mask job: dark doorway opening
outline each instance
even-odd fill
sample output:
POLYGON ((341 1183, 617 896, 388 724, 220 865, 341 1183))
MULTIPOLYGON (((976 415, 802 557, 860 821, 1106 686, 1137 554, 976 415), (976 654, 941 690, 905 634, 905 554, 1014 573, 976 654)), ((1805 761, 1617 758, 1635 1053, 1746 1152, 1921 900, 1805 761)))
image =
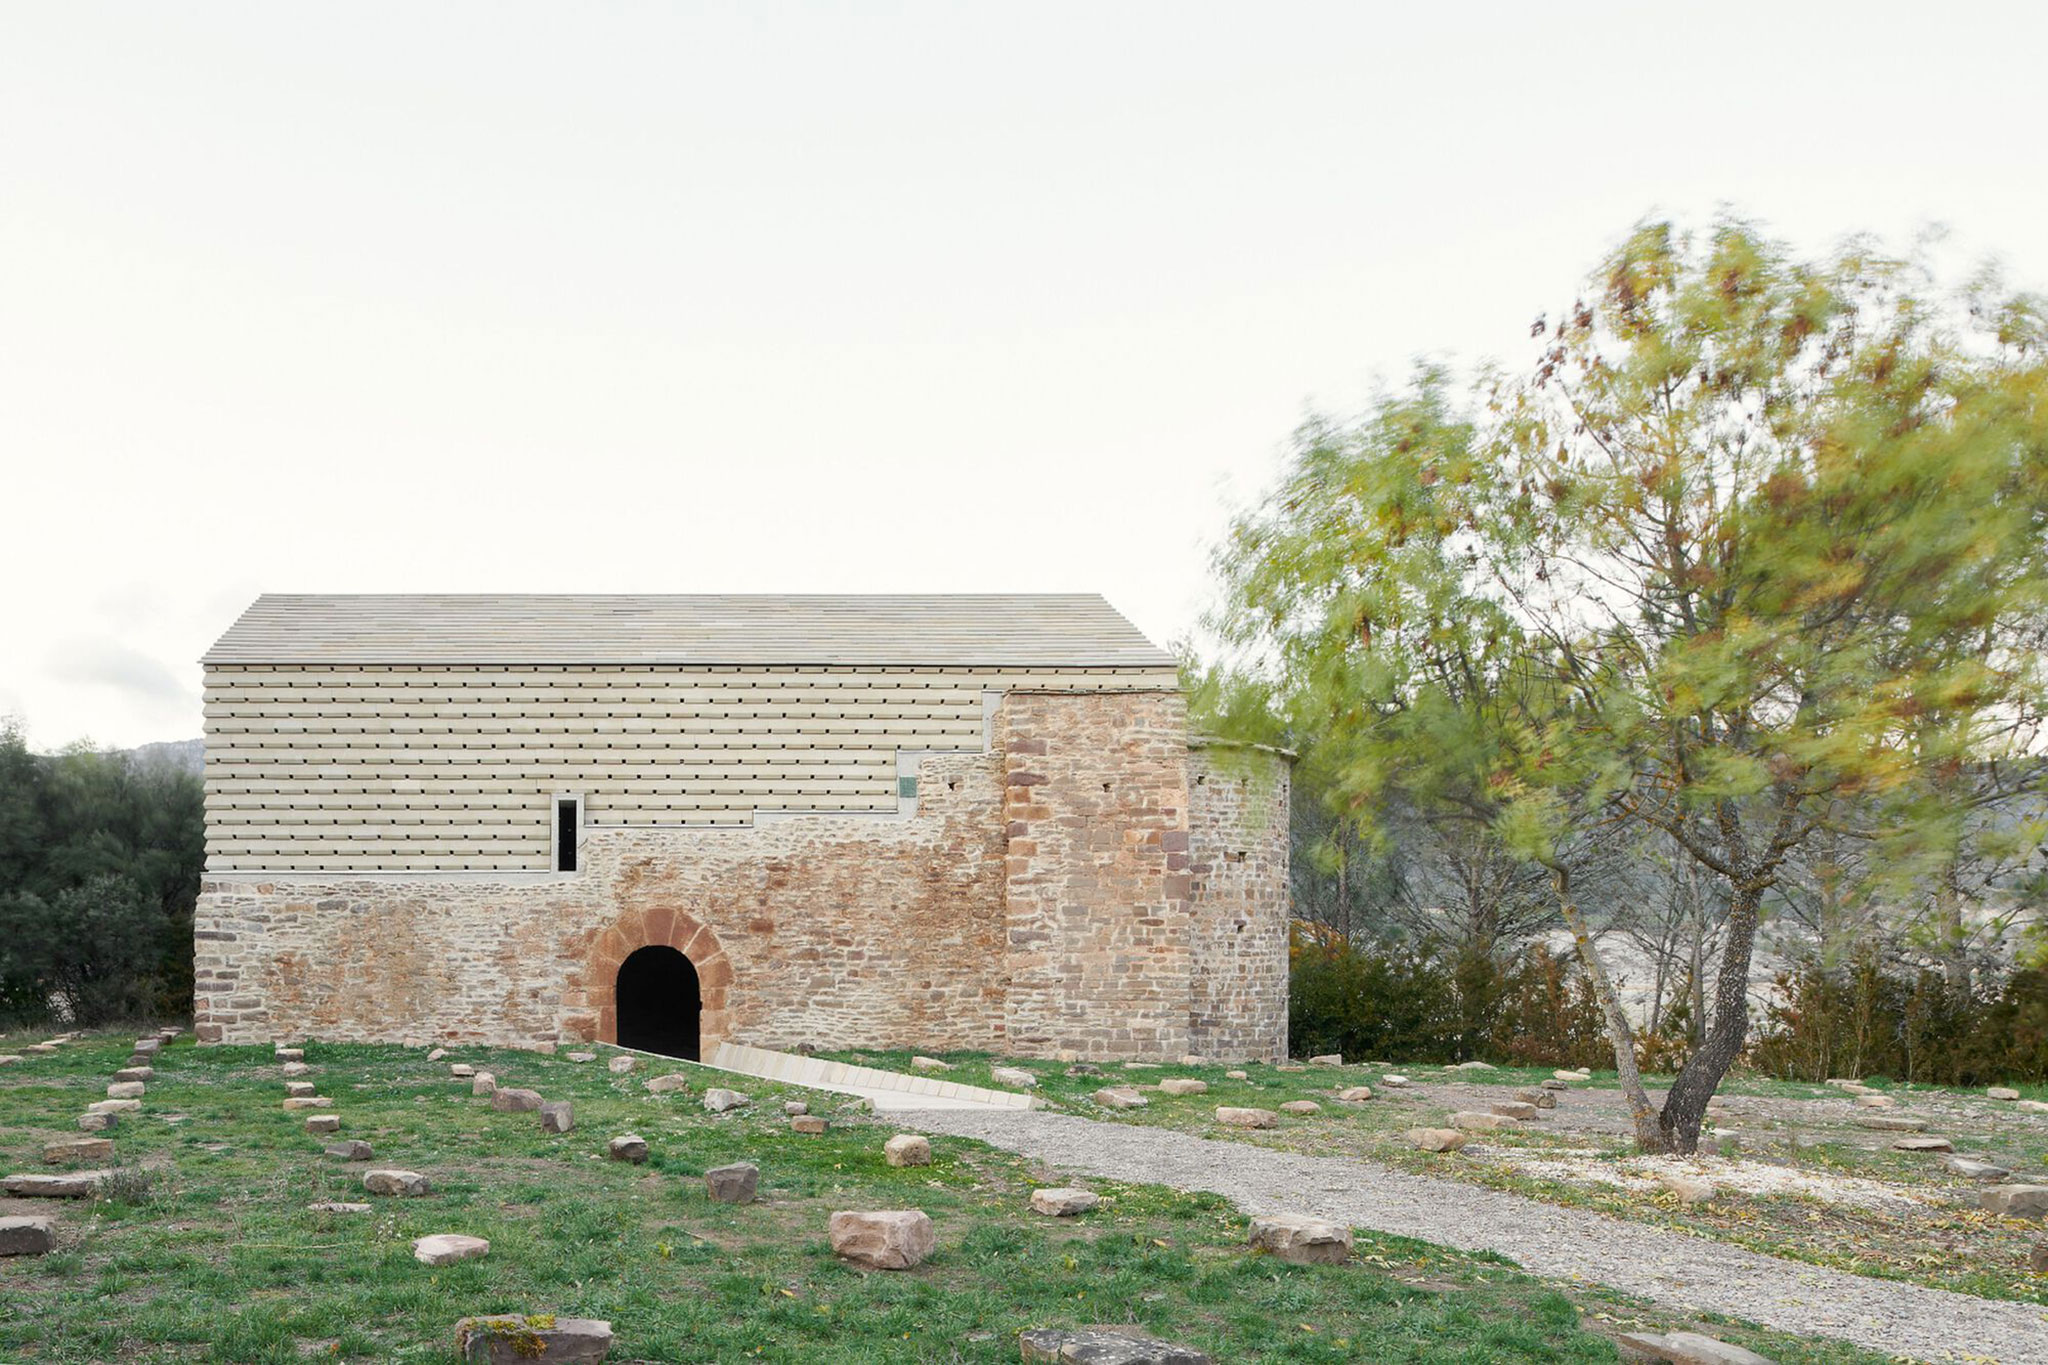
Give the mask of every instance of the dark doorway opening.
POLYGON ((648 946, 631 953, 619 967, 615 995, 618 1044, 623 1047, 691 1060, 698 1060, 701 999, 697 970, 684 954, 670 946, 648 946))

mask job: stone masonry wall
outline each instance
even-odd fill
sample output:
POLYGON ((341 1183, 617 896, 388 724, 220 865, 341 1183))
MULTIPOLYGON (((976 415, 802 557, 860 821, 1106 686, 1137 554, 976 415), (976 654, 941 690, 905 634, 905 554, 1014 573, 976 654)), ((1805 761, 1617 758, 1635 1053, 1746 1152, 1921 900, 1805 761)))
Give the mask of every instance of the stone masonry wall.
POLYGON ((1190 1048, 1206 1056, 1279 1060, 1287 1055, 1290 764, 1285 756, 1262 748, 1198 744, 1190 752, 1190 824, 1194 909, 1190 1048))
POLYGON ((997 749, 1004 755, 1007 823, 1006 946, 1006 1032, 1018 1052, 1071 1050, 1086 1056, 1177 1056, 1187 1051, 1191 967, 1185 702, 1178 692, 1130 693, 1091 697, 1054 693, 1011 692, 997 715, 997 749))

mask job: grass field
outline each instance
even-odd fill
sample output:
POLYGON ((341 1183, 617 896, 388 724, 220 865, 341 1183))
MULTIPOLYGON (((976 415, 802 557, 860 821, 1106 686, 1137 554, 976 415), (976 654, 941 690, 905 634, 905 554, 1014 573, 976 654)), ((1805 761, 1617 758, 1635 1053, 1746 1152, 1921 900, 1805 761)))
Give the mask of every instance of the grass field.
MULTIPOLYGON (((833 1098, 756 1083, 750 1109, 714 1117, 690 1094, 650 1097, 636 1076, 538 1054, 463 1049, 437 1064, 411 1048, 307 1045, 310 1076, 344 1121, 337 1138, 313 1138, 281 1104, 283 1076, 267 1048, 197 1048, 182 1039, 161 1054, 140 1114, 125 1115, 116 1137, 115 1197, 93 1202, 0 1200, 0 1208, 58 1213, 61 1245, 50 1257, 0 1260, 0 1361, 442 1361, 452 1359, 452 1324, 468 1313, 550 1311, 612 1320, 616 1360, 1014 1361, 1017 1331, 1036 1326, 1133 1322, 1231 1361, 1613 1361, 1605 1330, 1686 1324, 1588 1288, 1559 1292, 1501 1264, 1406 1240, 1361 1234, 1354 1265, 1294 1268, 1245 1250, 1245 1219, 1217 1197, 1091 1181, 1106 1203, 1081 1219, 1052 1221, 1027 1211, 1028 1191, 1051 1175, 974 1142, 936 1138, 931 1168, 891 1169, 879 1150, 892 1129, 847 1116, 822 1138, 791 1134, 778 1106, 785 1093, 832 1114, 833 1098), (834 1208, 921 1207, 937 1222, 938 1252, 913 1273, 861 1273, 832 1256, 823 1230, 834 1208), (447 1073, 458 1060, 576 1105, 576 1131, 548 1136, 530 1114, 497 1113, 447 1073), (374 1199, 361 1191, 362 1166, 324 1158, 321 1146, 344 1137, 373 1142, 376 1161, 429 1175, 436 1191, 423 1199, 374 1199), (709 1202, 696 1176, 734 1159, 761 1166, 762 1201, 738 1208, 709 1202), (489 1258, 432 1270, 411 1259, 410 1239, 442 1231, 489 1238, 489 1258), (653 1157, 639 1167, 600 1159, 607 1138, 629 1130, 648 1138, 653 1157), (314 1214, 309 1202, 370 1201, 368 1215, 314 1214)), ((0 1070, 0 1156, 9 1171, 43 1170, 42 1143, 78 1134, 73 1121, 129 1053, 126 1036, 83 1040, 0 1070)), ((1856 1349, 1711 1324, 1708 1329, 1788 1362, 1872 1361, 1856 1349)), ((696 1071, 697 1088, 733 1079, 696 1071)))
MULTIPOLYGON (((1936 1157, 1891 1150, 1890 1137, 1854 1128, 1841 1117, 1845 1094, 1828 1086, 1732 1077, 1722 1095, 1750 1110, 1731 1122, 1742 1129, 1744 1157, 1818 1175, 1879 1184, 1912 1194, 1921 1202, 1868 1207, 1794 1194, 1734 1194, 1686 1207, 1670 1194, 1634 1192, 1556 1178, 1546 1158, 1593 1150, 1594 1164, 1624 1162, 1636 1153, 1625 1136, 1570 1130, 1571 1116, 1589 1102, 1588 1089, 1616 1097, 1612 1073, 1579 1083, 1541 1121, 1474 1136, 1471 1150, 1453 1155, 1419 1152, 1401 1136, 1412 1126, 1440 1126, 1453 1108, 1485 1108, 1482 1100, 1454 1098, 1467 1086, 1534 1086, 1552 1074, 1548 1068, 1466 1072, 1431 1066, 1398 1068, 1416 1087, 1397 1091, 1378 1084, 1386 1069, 1352 1066, 1284 1071, 1253 1064, 1245 1081, 1230 1080, 1223 1064, 1127 1070, 1112 1064, 1091 1074, 1051 1062, 1019 1062, 1040 1077, 1037 1092, 1062 1109, 1098 1118, 1319 1155, 1360 1157, 1407 1170, 1463 1180, 1702 1235, 1772 1254, 1881 1278, 1893 1278, 1989 1297, 2048 1304, 2048 1276, 2029 1269, 2030 1248, 2048 1234, 2040 1222, 1989 1216, 1977 1208, 1978 1185, 1954 1173, 1936 1157), (1104 1085, 1150 1084, 1167 1075, 1192 1075, 1210 1085, 1205 1095, 1177 1097, 1149 1091, 1144 1109, 1118 1110, 1096 1105, 1090 1097, 1104 1085), (1218 1124, 1213 1115, 1218 1105, 1268 1108, 1302 1098, 1320 1103, 1324 1112, 1309 1116, 1282 1115, 1278 1129, 1248 1130, 1218 1124), (1336 1103, 1334 1092, 1360 1083, 1375 1086, 1375 1099, 1356 1106, 1336 1103), (1833 1111, 1801 1114, 1799 1101, 1831 1101, 1833 1111)), ((1932 1112, 1937 1131, 2017 1172, 2038 1174, 2048 1163, 2048 1125, 1976 1094, 1872 1084, 1896 1097, 1902 1112, 1932 1112)), ((990 1085, 987 1056, 945 1053, 955 1068, 946 1079, 990 1085)), ((907 1070, 907 1052, 834 1053, 907 1070)), ((2048 1087, 2019 1087, 2024 1095, 2048 1099, 2048 1087)))

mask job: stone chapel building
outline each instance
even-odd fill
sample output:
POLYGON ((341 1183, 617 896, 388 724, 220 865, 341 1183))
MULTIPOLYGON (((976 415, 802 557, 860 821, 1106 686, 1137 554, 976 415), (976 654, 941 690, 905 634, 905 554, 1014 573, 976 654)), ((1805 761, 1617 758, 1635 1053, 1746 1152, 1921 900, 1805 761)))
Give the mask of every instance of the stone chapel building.
POLYGON ((610 1042, 693 1058, 726 1041, 769 1047, 984 1049, 1016 1055, 1283 1057, 1286 1049, 1288 777, 1284 755, 1192 739, 1173 661, 1098 596, 262 596, 205 655, 207 864, 195 918, 196 1032, 202 1041, 253 1042, 287 1035, 360 1041, 610 1042))

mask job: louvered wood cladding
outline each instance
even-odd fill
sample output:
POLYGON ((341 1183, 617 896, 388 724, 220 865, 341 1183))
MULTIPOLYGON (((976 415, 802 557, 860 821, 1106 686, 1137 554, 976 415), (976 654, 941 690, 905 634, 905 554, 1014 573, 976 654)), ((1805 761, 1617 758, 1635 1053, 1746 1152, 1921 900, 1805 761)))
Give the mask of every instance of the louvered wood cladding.
POLYGON ((749 826, 760 812, 892 815, 900 809, 898 755, 919 752, 979 752, 986 746, 987 696, 1015 690, 1146 691, 1176 686, 1173 664, 1099 597, 262 597, 205 657, 207 867, 220 872, 548 871, 553 796, 580 794, 586 829, 749 826))

